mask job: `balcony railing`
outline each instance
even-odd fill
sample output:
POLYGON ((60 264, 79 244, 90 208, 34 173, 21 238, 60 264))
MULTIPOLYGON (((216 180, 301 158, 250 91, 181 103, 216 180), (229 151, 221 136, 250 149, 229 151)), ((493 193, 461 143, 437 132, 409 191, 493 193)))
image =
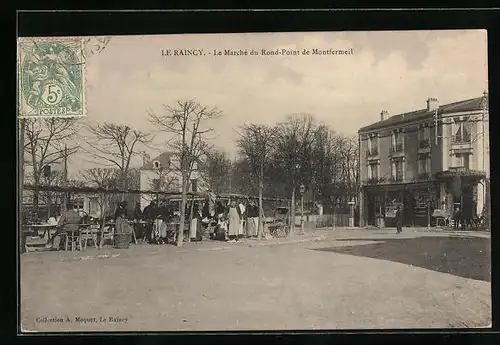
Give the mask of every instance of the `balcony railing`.
POLYGON ((387 180, 381 177, 372 177, 367 180, 367 184, 368 184, 372 185, 381 183, 386 181, 387 180))
POLYGON ((460 134, 456 135, 453 135, 452 138, 452 143, 455 144, 466 144, 471 143, 471 136, 467 134, 465 135, 460 134))
POLYGON ((367 150, 367 157, 376 156, 378 155, 378 148, 373 148, 370 150, 371 149, 367 150))
POLYGON ((428 172, 422 172, 424 173, 419 173, 417 176, 417 180, 425 180, 430 178, 431 176, 432 175, 428 172))
POLYGON ((402 182, 403 180, 403 174, 401 173, 397 173, 396 175, 392 176, 392 181, 397 182, 402 182))
POLYGON ((430 140, 428 139, 423 139, 419 141, 419 149, 425 149, 430 147, 430 140))
POLYGON ((403 152, 403 143, 397 143, 394 145, 392 145, 391 150, 393 152, 403 152))

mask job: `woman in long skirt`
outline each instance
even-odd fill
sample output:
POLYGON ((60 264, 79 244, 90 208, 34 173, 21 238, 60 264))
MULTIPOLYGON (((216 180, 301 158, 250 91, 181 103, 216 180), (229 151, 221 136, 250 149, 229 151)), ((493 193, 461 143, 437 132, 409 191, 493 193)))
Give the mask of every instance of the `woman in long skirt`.
POLYGON ((228 235, 230 240, 235 239, 238 237, 240 229, 240 221, 241 217, 240 216, 239 207, 237 206, 235 201, 231 201, 230 207, 229 210, 229 218, 228 235))

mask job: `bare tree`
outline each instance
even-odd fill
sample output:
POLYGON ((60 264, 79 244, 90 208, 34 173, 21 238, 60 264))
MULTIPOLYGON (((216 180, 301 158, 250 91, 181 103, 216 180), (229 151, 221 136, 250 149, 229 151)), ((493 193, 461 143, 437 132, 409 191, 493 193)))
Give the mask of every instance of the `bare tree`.
POLYGON ((120 176, 120 172, 116 169, 108 168, 91 168, 93 169, 88 169, 81 173, 83 179, 99 189, 100 189, 99 194, 97 201, 100 209, 101 220, 100 235, 101 241, 100 239, 99 247, 102 248, 103 242, 103 237, 107 208, 110 203, 112 195, 106 192, 110 189, 116 188, 118 182, 117 180, 117 176, 120 176))
MULTIPOLYGON (((108 167, 113 167, 118 169, 119 173, 119 187, 126 191, 129 187, 129 175, 131 162, 134 156, 141 153, 139 146, 148 145, 154 138, 150 135, 133 129, 128 126, 106 123, 94 126, 87 126, 92 136, 86 140, 89 147, 86 151, 95 159, 106 162, 108 167)), ((125 196, 123 193, 120 198, 123 200, 125 196)))
POLYGON ((149 186, 151 190, 158 191, 166 191, 170 189, 175 186, 175 182, 178 179, 174 171, 168 168, 159 167, 161 168, 155 169, 154 177, 149 180, 149 186))
POLYGON ((263 232, 263 206, 262 202, 263 194, 263 188, 265 165, 269 162, 272 155, 274 146, 275 130, 271 127, 264 125, 249 124, 242 127, 242 132, 238 141, 241 153, 247 160, 254 176, 258 177, 259 201, 259 213, 258 236, 261 239, 263 232))
POLYGON ((64 148, 64 142, 75 136, 80 129, 75 119, 52 118, 46 119, 24 119, 25 124, 24 129, 24 150, 28 157, 25 162, 29 166, 31 166, 32 170, 31 175, 35 189, 33 195, 33 203, 35 208, 38 208, 39 191, 35 188, 41 185, 43 175, 43 171, 44 167, 60 161, 75 153, 78 147, 76 146, 68 148, 64 148))
POLYGON ((164 114, 158 116, 149 110, 150 122, 161 130, 174 136, 167 144, 176 157, 176 162, 172 162, 172 166, 180 172, 182 181, 182 197, 180 214, 181 222, 177 239, 177 246, 181 246, 183 242, 185 213, 189 185, 192 172, 197 169, 209 147, 206 139, 206 135, 214 130, 209 127, 205 127, 207 122, 221 116, 222 111, 215 107, 210 108, 201 104, 194 100, 186 100, 184 101, 177 101, 174 106, 163 105, 164 114))
POLYGON ((213 149, 208 152, 207 153, 205 161, 203 162, 202 173, 204 179, 211 191, 218 195, 219 193, 227 192, 230 188, 232 164, 230 159, 226 153, 219 150, 213 149))
POLYGON ((286 120, 277 126, 277 135, 275 155, 276 162, 283 168, 283 176, 287 178, 287 183, 291 184, 292 194, 292 203, 291 214, 292 218, 291 229, 295 229, 295 195, 298 184, 302 183, 306 188, 310 184, 314 169, 312 158, 313 152, 313 145, 315 138, 315 134, 318 128, 314 117, 308 114, 301 113, 288 116, 286 120))

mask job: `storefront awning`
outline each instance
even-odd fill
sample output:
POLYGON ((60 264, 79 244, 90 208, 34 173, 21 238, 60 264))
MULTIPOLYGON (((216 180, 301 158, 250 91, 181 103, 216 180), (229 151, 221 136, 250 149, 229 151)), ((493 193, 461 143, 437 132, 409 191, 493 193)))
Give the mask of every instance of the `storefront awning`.
POLYGON ((486 178, 486 173, 482 171, 467 169, 449 169, 449 170, 438 172, 435 175, 436 179, 447 179, 459 177, 468 177, 480 179, 486 178))

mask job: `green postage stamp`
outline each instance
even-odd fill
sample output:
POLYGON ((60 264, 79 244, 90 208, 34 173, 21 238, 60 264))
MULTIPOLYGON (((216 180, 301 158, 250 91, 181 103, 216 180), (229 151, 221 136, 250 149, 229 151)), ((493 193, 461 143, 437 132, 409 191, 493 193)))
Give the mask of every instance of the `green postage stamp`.
POLYGON ((66 37, 62 38, 18 38, 18 95, 19 117, 74 117, 86 115, 85 88, 85 71, 83 49, 83 42, 81 38, 66 37))

